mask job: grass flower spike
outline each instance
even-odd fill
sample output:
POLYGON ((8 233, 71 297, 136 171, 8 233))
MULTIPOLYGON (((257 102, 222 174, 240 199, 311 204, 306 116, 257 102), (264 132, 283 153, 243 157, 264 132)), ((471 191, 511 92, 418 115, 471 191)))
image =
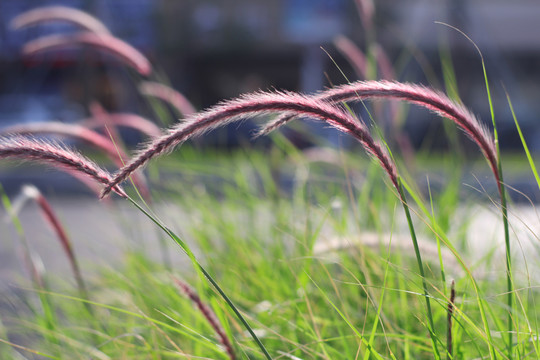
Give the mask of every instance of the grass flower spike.
MULTIPOLYGON (((318 99, 332 103, 381 98, 388 99, 398 99, 424 107, 434 112, 440 116, 448 118, 458 125, 480 148, 488 162, 500 187, 499 177, 497 167, 497 154, 493 137, 474 115, 463 106, 454 102, 442 93, 426 87, 412 84, 387 81, 360 81, 327 90, 316 95, 318 99)), ((257 136, 266 134, 291 120, 293 116, 286 114, 267 124, 261 130, 257 136)))
MULTIPOLYGON (((105 136, 92 130, 80 125, 57 122, 48 122, 44 123, 35 123, 16 125, 3 129, 0 133, 23 135, 31 135, 48 134, 65 136, 80 140, 104 152, 118 167, 122 167, 128 156, 124 151, 111 140, 105 136)), ((150 199, 150 193, 144 177, 141 173, 135 173, 133 179, 134 183, 138 187, 145 198, 150 199)), ((118 139, 114 139, 116 140, 118 145, 118 139)))
POLYGON ((159 83, 147 81, 142 83, 139 87, 139 89, 143 94, 159 98, 160 99, 169 103, 185 117, 186 117, 196 112, 194 107, 185 96, 180 93, 174 89, 165 85, 159 83))
POLYGON ((59 6, 48 6, 33 9, 23 13, 14 18, 10 23, 10 29, 17 30, 24 28, 50 22, 62 21, 71 23, 76 25, 83 29, 99 34, 111 34, 105 25, 94 17, 87 13, 74 8, 59 6))
MULTIPOLYGON (((128 113, 107 113, 107 123, 116 127, 124 127, 134 129, 151 138, 157 137, 162 135, 161 129, 153 122, 136 114, 128 113)), ((96 117, 91 117, 80 122, 80 124, 86 128, 97 129, 103 128, 105 125, 102 120, 96 117)))
POLYGON ((152 68, 150 63, 146 57, 132 46, 120 39, 110 35, 104 34, 97 34, 89 32, 80 32, 75 34, 57 34, 40 37, 25 44, 22 51, 23 55, 33 55, 48 51, 52 51, 74 47, 88 46, 102 51, 114 56, 128 66, 133 68, 139 73, 144 76, 150 75, 152 68))
POLYGON ((186 283, 178 279, 174 278, 173 280, 182 293, 189 298, 201 313, 206 319, 216 333, 219 339, 219 341, 223 346, 228 355, 229 359, 233 360, 237 358, 233 348, 232 344, 217 317, 211 307, 204 303, 196 292, 186 283))
MULTIPOLYGON (((83 174, 104 185, 108 185, 111 180, 110 174, 85 157, 80 154, 70 150, 65 147, 53 142, 46 142, 30 138, 19 136, 11 136, 9 137, 0 137, 0 159, 7 159, 11 158, 24 161, 33 161, 41 164, 48 163, 58 168, 65 170, 70 173, 74 172, 76 173, 83 174)), ((127 196, 119 186, 115 186, 113 190, 119 195, 123 197, 127 196)))
POLYGON ((215 128, 246 117, 281 112, 289 113, 295 116, 307 116, 323 121, 336 128, 353 136, 360 141, 369 154, 374 156, 388 173, 393 184, 397 187, 397 172, 393 162, 383 148, 373 139, 365 125, 339 107, 314 98, 291 92, 283 93, 279 92, 273 93, 260 92, 243 96, 237 99, 225 102, 198 114, 191 116, 181 123, 169 129, 166 135, 156 139, 143 149, 125 166, 116 173, 113 180, 104 190, 102 196, 107 195, 113 187, 125 180, 132 172, 145 165, 151 159, 173 149, 176 146, 193 137, 215 128))
POLYGON ((43 194, 33 185, 24 185, 21 191, 26 197, 34 200, 41 210, 43 216, 46 221, 51 227, 56 234, 69 262, 75 279, 80 292, 86 298, 88 297, 86 287, 70 240, 67 233, 54 212, 52 207, 43 194))

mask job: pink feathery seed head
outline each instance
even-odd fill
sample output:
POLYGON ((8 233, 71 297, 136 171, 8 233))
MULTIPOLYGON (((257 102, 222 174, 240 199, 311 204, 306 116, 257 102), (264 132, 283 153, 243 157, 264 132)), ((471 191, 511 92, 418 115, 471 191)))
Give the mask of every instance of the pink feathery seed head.
MULTIPOLYGON (((136 114, 126 113, 111 113, 107 115, 107 122, 114 126, 118 126, 131 128, 137 130, 151 138, 154 138, 163 135, 160 128, 156 124, 149 120, 136 114)), ((83 120, 80 124, 85 127, 94 129, 99 128, 104 126, 103 122, 99 119, 94 117, 83 120)))
MULTIPOLYGON (((111 175, 107 172, 85 157, 55 142, 46 142, 35 139, 15 135, 7 137, 0 137, 0 158, 10 159, 11 158, 26 161, 30 161, 42 164, 46 163, 61 169, 65 170, 69 173, 75 172, 83 174, 104 185, 108 185, 111 180, 111 175)), ((127 197, 124 191, 119 186, 115 186, 113 190, 122 197, 127 197)))
POLYGON ((497 166, 497 154, 493 136, 489 132, 471 112, 462 105, 453 101, 444 94, 440 92, 427 87, 412 84, 387 81, 361 81, 344 85, 330 89, 319 94, 318 98, 332 103, 375 98, 397 99, 406 101, 426 108, 434 112, 440 116, 445 117, 451 120, 463 130, 479 147, 485 156, 496 178, 498 183, 499 181, 497 166))
POLYGON ((133 68, 142 75, 146 76, 150 74, 152 70, 151 64, 145 56, 133 47, 124 41, 111 35, 103 34, 97 34, 89 32, 80 32, 75 34, 55 34, 41 37, 25 44, 22 50, 23 55, 32 55, 44 52, 73 47, 88 46, 105 52, 115 57, 120 60, 125 64, 133 68))
POLYGON ((39 190, 39 189, 32 185, 24 185, 22 188, 22 193, 29 198, 33 199, 37 203, 41 210, 42 214, 46 221, 51 227, 56 234, 67 257, 73 272, 76 281, 79 288, 82 292, 86 292, 84 282, 69 238, 64 228, 61 224, 52 207, 43 194, 39 190))
POLYGON ((59 6, 47 6, 33 9, 25 12, 15 17, 10 23, 10 28, 16 30, 44 23, 60 21, 67 22, 74 24, 85 30, 100 34, 111 34, 105 25, 94 17, 87 13, 74 8, 59 6))
POLYGON ((102 150, 119 166, 123 166, 123 159, 127 159, 127 155, 115 147, 113 143, 106 137, 92 130, 77 124, 70 124, 59 122, 42 122, 40 123, 31 123, 11 126, 3 129, 0 133, 7 134, 30 135, 49 134, 69 137, 84 141, 86 143, 98 149, 102 150))
MULTIPOLYGON (((434 112, 438 115, 450 119, 457 125, 477 144, 487 160, 498 183, 499 179, 497 167, 497 154, 493 136, 480 122, 475 116, 462 105, 455 102, 442 93, 427 87, 412 84, 387 81, 361 81, 332 88, 315 95, 320 100, 333 103, 380 98, 401 100, 421 106, 434 112)), ((294 118, 288 113, 268 123, 259 131, 259 135, 265 134, 285 124, 294 118)))
POLYGON ((134 156, 130 162, 116 173, 113 180, 101 195, 105 196, 110 191, 110 187, 118 184, 123 181, 134 171, 143 166, 152 158, 171 150, 188 139, 220 126, 225 125, 233 121, 253 116, 284 112, 293 114, 297 116, 306 116, 325 122, 334 127, 353 136, 360 141, 369 153, 377 157, 389 174, 393 183, 397 186, 397 177, 394 165, 384 150, 374 141, 365 125, 338 106, 310 97, 296 93, 288 92, 278 92, 270 93, 260 92, 244 95, 239 98, 218 104, 208 110, 192 116, 168 130, 166 135, 156 139, 134 156))
POLYGON ((186 283, 174 277, 173 280, 182 293, 192 301, 192 302, 206 319, 218 336, 220 342, 223 346, 229 357, 232 360, 236 359, 236 355, 233 348, 232 344, 226 334, 222 326, 214 312, 207 304, 203 303, 198 294, 186 283))
MULTIPOLYGON (((110 115, 98 102, 91 103, 90 110, 93 115, 94 113, 95 121, 99 126, 104 128, 106 133, 102 140, 114 149, 114 153, 108 153, 109 157, 121 168, 124 164, 124 159, 128 159, 125 150, 125 145, 117 129, 116 125, 111 123, 110 115)), ((135 186, 143 197, 148 201, 151 201, 152 197, 144 174, 140 172, 133 173, 132 179, 135 186)), ((98 134, 98 133, 85 127, 82 127, 88 132, 98 134)))
MULTIPOLYGON (((83 141, 99 150, 104 151, 107 156, 119 167, 123 166, 128 157, 121 147, 114 145, 119 143, 118 138, 113 138, 115 142, 103 135, 85 127, 77 124, 69 124, 58 122, 44 122, 40 123, 33 123, 16 125, 2 129, 1 134, 34 135, 47 134, 65 136, 83 141)), ((140 189, 141 193, 146 199, 150 199, 151 197, 146 180, 142 173, 135 173, 133 179, 136 186, 140 189)), ((98 119, 103 125, 103 119, 98 119)))
POLYGON ((365 29, 370 29, 373 25, 373 18, 375 11, 375 6, 373 0, 356 0, 356 3, 360 17, 362 21, 362 24, 365 29))
POLYGON ((185 117, 186 117, 197 112, 194 107, 189 101, 186 97, 174 89, 165 85, 160 83, 147 81, 140 84, 139 88, 140 92, 146 95, 156 97, 172 105, 176 109, 185 117))
POLYGON ((359 78, 364 79, 366 78, 366 71, 367 63, 366 58, 364 54, 357 45, 353 43, 350 39, 342 35, 340 35, 334 39, 334 44, 340 52, 347 60, 352 67, 353 67, 359 78))

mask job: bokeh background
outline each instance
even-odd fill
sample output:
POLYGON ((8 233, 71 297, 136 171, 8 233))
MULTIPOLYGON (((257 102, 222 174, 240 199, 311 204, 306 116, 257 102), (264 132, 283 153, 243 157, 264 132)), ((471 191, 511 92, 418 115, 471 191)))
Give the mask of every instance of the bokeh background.
MULTIPOLYGON (((359 78, 350 64, 336 48, 335 40, 343 34, 369 55, 377 45, 385 52, 396 80, 426 84, 459 96, 465 104, 490 127, 491 121, 480 57, 473 44, 457 31, 436 22, 448 23, 458 28, 474 40, 483 53, 492 91, 502 150, 519 152, 520 144, 505 95, 505 89, 512 99, 517 116, 532 151, 540 151, 539 103, 540 63, 540 2, 532 0, 510 2, 502 0, 403 0, 399 1, 379 0, 235 0, 219 1, 197 0, 101 0, 58 1, 1 0, 0 5, 0 127, 22 122, 56 121, 75 122, 88 116, 90 103, 97 101, 109 111, 133 112, 157 122, 155 110, 138 95, 131 71, 108 57, 89 50, 62 51, 31 57, 21 57, 21 47, 28 41, 47 34, 75 31, 72 25, 53 23, 15 31, 8 25, 16 15, 36 7, 48 5, 64 5, 87 11, 105 23, 113 34, 137 48, 152 61, 157 78, 183 93, 199 110, 249 91, 275 89, 311 92, 359 78), (455 85, 445 81, 444 64, 455 71, 455 85)), ((442 122, 437 121, 426 111, 410 108, 406 112, 404 130, 415 149, 444 150, 447 145, 446 136, 437 136, 443 129, 442 122)), ((209 146, 236 146, 249 140, 254 126, 248 125, 219 130, 198 141, 209 146)), ((325 130, 321 133, 330 145, 347 145, 347 140, 337 141, 335 133, 325 130)), ((382 78, 384 74, 372 69, 369 78, 382 78)), ((304 140, 300 136, 296 140, 299 146, 305 146, 304 140)), ((140 139, 134 138, 130 141, 134 144, 140 139)))

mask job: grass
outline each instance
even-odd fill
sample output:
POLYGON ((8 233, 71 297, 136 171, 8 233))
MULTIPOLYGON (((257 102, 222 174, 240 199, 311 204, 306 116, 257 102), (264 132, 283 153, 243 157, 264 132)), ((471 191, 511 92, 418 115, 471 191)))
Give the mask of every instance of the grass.
MULTIPOLYGON (((396 207, 400 204, 386 184, 380 182, 381 171, 369 161, 359 161, 355 153, 340 153, 336 163, 309 162, 300 151, 284 152, 275 148, 268 150, 243 150, 226 155, 187 148, 150 166, 149 173, 159 177, 161 198, 182 209, 191 209, 176 230, 200 255, 200 260, 245 316, 273 358, 432 358, 421 279, 417 272, 414 253, 399 250, 398 239, 407 228, 396 207), (337 237, 345 241, 341 250, 322 251, 316 245, 337 237), (371 233, 382 241, 380 246, 349 245, 371 233), (292 180, 292 186, 279 186, 275 179, 292 180)), ((260 351, 216 292, 209 288, 196 272, 176 263, 170 265, 134 249, 115 270, 105 270, 87 281, 93 316, 85 310, 85 300, 79 297, 76 288, 26 289, 23 297, 31 299, 44 291, 56 314, 54 330, 45 326, 47 319, 38 307, 29 308, 16 319, 8 319, 10 333, 38 334, 38 340, 26 346, 55 358, 82 357, 91 352, 94 358, 228 358, 207 320, 175 286, 171 276, 180 277, 196 289, 202 301, 212 307, 230 339, 239 358, 261 358, 260 351), (57 343, 47 341, 51 336, 58 339, 57 343)), ((486 307, 493 338, 489 340, 479 321, 480 314, 472 281, 445 264, 446 277, 455 277, 457 293, 453 318, 453 358, 482 358, 491 346, 503 357, 505 304, 504 298, 505 278, 475 278, 483 303, 486 307)), ((533 283, 518 285, 522 307, 516 314, 516 352, 524 358, 537 356, 536 330, 537 316, 534 304, 538 301, 533 283)), ((433 303, 434 331, 440 349, 446 349, 447 306, 450 296, 449 285, 441 280, 440 258, 424 255, 426 278, 433 303)), ((434 241, 428 228, 439 221, 435 219, 414 220, 422 241, 434 241)), ((443 200, 450 195, 444 192, 431 194, 434 214, 445 207, 443 200)), ((453 212, 451 232, 465 233, 467 223, 457 222, 453 212)), ((456 244, 460 240, 452 237, 455 246, 466 260, 470 255, 456 244)), ((167 216, 156 207, 157 217, 167 216)))
MULTIPOLYGON (((10 198, 2 192, 2 201, 17 231, 30 283, 22 286, 12 303, 19 309, 16 316, 0 315, 1 355, 5 358, 27 357, 42 358, 150 358, 382 359, 465 358, 516 359, 539 358, 536 278, 525 257, 521 269, 512 264, 511 237, 524 253, 535 250, 535 227, 511 234, 523 220, 510 217, 497 130, 487 73, 479 50, 493 126, 493 135, 460 102, 450 56, 441 48, 442 68, 450 97, 425 86, 391 81, 354 81, 311 95, 277 91, 246 94, 197 113, 182 94, 157 82, 152 64, 134 48, 105 31, 90 17, 63 7, 36 9, 11 24, 17 30, 50 21, 67 21, 90 31, 72 34, 53 35, 29 41, 22 51, 29 55, 75 46, 103 52, 132 70, 130 81, 142 94, 155 98, 151 104, 157 115, 166 110, 154 100, 166 101, 186 118, 167 129, 158 130, 143 119, 124 114, 108 114, 97 103, 90 106, 91 119, 84 122, 104 131, 100 134, 81 125, 47 124, 39 129, 23 126, 0 138, 0 157, 53 165, 96 186, 103 185, 102 198, 113 191, 137 208, 158 231, 158 241, 147 246, 161 250, 161 260, 134 246, 113 269, 103 269, 92 277, 80 266, 68 236, 44 197, 34 196, 59 235, 80 287, 59 286, 62 282, 42 269, 10 198), (310 117, 353 137, 362 147, 347 150, 318 148, 302 152, 284 137, 274 133, 269 149, 245 148, 229 155, 185 148, 164 160, 156 158, 217 127, 249 117, 279 115, 264 124, 258 135, 269 133, 297 117, 310 117), (378 98, 396 100, 418 105, 452 121, 455 127, 446 126, 452 150, 436 157, 436 166, 422 166, 423 154, 415 154, 403 136, 400 110, 392 104, 390 136, 374 125, 383 112, 378 105, 362 104, 373 124, 369 127, 341 103, 378 98), (472 247, 469 227, 476 215, 467 207, 472 205, 498 212, 501 218, 504 257, 497 257, 495 245, 479 259, 472 247), (106 151, 120 169, 113 175, 81 155, 58 144, 26 137, 28 131, 82 138, 106 151), (470 185, 480 190, 475 198, 459 184, 470 169, 463 168, 463 155, 455 128, 463 129, 485 157, 480 173, 492 172, 491 184, 479 179, 470 185), (156 135, 130 159, 115 125, 134 127, 156 135), (444 179, 435 189, 432 174, 420 187, 418 169, 438 170, 444 179), (180 262, 171 260, 169 243, 179 246, 184 255, 180 262), (385 138, 396 135, 401 151, 393 153, 385 138), (171 207, 184 210, 181 224, 172 217, 171 207), (139 169, 148 165, 148 183, 139 169), (372 162, 361 158, 362 149, 372 157, 372 162), (124 191, 126 179, 135 185, 124 191)), ((367 55, 347 39, 337 39, 339 48, 363 76, 394 78, 394 70, 376 39, 372 19, 374 9, 361 0, 357 4, 367 35, 367 55)), ((137 230, 136 220, 122 217, 117 204, 109 204, 109 215, 125 226, 125 236, 137 230)), ((536 168, 517 120, 513 117, 526 154, 519 155, 539 183, 536 168)), ((499 238, 486 233, 475 233, 486 244, 499 238)))

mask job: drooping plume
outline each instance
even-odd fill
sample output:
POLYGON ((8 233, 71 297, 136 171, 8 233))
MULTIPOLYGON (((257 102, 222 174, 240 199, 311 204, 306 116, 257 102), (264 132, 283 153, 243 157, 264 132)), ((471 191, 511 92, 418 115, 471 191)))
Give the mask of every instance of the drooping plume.
POLYGON ((160 83, 147 81, 140 84, 139 89, 143 94, 151 96, 156 97, 170 104, 177 110, 185 117, 186 117, 196 112, 195 108, 193 106, 186 97, 174 89, 170 87, 160 83))
MULTIPOLYGON (((499 178, 497 168, 497 154, 493 137, 474 115, 462 105, 453 101, 445 94, 427 87, 412 84, 386 81, 360 81, 329 89, 316 95, 318 99, 332 104, 351 101, 359 101, 380 98, 401 100, 421 106, 430 110, 440 116, 450 119, 459 127, 477 144, 487 160, 499 184, 499 178)), ((290 121, 294 116, 290 114, 286 114, 266 124, 257 135, 264 135, 290 121)))
MULTIPOLYGON (((40 164, 47 163, 70 173, 74 172, 82 174, 104 185, 108 185, 111 180, 111 175, 106 171, 102 169, 93 162, 80 154, 66 148, 66 147, 54 142, 46 142, 35 139, 19 136, 10 136, 8 137, 0 137, 0 159, 15 159, 23 161, 32 161, 40 164)), ((123 190, 118 186, 114 186, 112 190, 123 197, 127 196, 123 190)))
POLYGON ((291 92, 283 93, 257 93, 245 95, 237 99, 225 102, 213 107, 208 110, 192 116, 168 130, 167 134, 156 139, 134 156, 130 162, 116 173, 113 180, 103 192, 103 197, 109 192, 111 187, 121 183, 134 171, 143 166, 151 159, 173 149, 188 139, 220 126, 225 125, 233 121, 254 116, 280 112, 291 113, 297 116, 305 116, 317 119, 355 137, 364 147, 367 151, 377 159, 388 173, 393 183, 397 188, 397 174, 394 164, 384 149, 374 141, 366 126, 351 115, 339 107, 314 98, 291 92))
MULTIPOLYGON (((129 157, 122 149, 122 147, 115 143, 109 138, 83 126, 76 124, 68 124, 60 122, 45 122, 41 123, 33 123, 16 125, 2 129, 1 133, 7 134, 28 135, 34 135, 47 134, 64 136, 80 140, 88 144, 105 153, 119 168, 123 166, 129 157)), ((134 173, 133 180, 135 185, 146 199, 152 198, 147 183, 142 173, 134 173)))
POLYGON ((110 33, 106 26, 99 20, 87 13, 74 8, 62 6, 45 6, 27 11, 15 17, 10 23, 10 28, 16 30, 45 23, 61 21, 71 23, 83 29, 99 34, 110 34, 110 33))
MULTIPOLYGON (((157 137, 162 135, 161 129, 156 124, 151 121, 136 114, 128 113, 107 113, 107 123, 116 127, 125 127, 134 129, 151 138, 157 137)), ((93 117, 85 119, 80 122, 80 125, 92 129, 102 128, 106 125, 99 119, 93 117)))
POLYGON ((103 34, 97 34, 90 32, 80 32, 75 34, 55 34, 41 37, 25 44, 22 51, 24 55, 34 55, 44 52, 68 48, 86 46, 102 51, 113 56, 134 69, 142 75, 146 76, 150 74, 152 70, 151 64, 145 56, 133 47, 124 41, 111 35, 103 34))

